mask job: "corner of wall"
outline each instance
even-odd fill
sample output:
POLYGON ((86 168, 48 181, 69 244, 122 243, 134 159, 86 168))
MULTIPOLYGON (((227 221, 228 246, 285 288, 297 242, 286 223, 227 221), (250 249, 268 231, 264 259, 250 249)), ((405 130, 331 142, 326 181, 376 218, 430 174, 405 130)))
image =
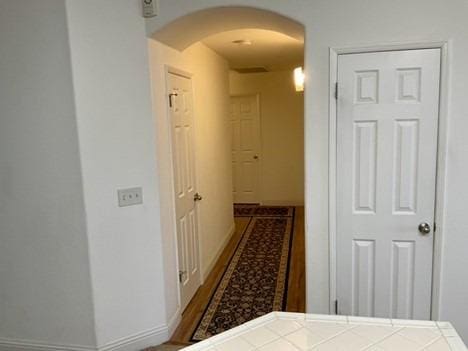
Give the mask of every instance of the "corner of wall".
POLYGON ((207 266, 203 268, 202 275, 202 282, 204 282, 214 267, 216 263, 232 237, 235 231, 235 223, 233 222, 226 233, 217 250, 216 253, 213 258, 207 265, 207 266))

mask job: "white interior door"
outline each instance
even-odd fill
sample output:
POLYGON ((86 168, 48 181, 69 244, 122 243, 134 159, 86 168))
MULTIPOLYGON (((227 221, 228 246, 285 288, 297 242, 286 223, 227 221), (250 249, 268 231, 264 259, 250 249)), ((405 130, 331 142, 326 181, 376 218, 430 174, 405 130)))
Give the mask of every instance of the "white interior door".
POLYGON ((260 199, 259 194, 260 144, 260 127, 259 104, 258 95, 247 95, 243 96, 231 96, 231 112, 232 154, 233 190, 233 198, 235 203, 258 203, 260 199))
POLYGON ((174 174, 175 207, 177 226, 178 255, 181 307, 183 311, 200 285, 199 250, 197 223, 197 211, 195 199, 196 191, 194 154, 193 101, 191 79, 172 73, 168 73, 167 78, 172 136, 172 151, 174 174))
POLYGON ((435 200, 440 62, 440 49, 428 49, 341 55, 338 60, 337 179, 337 291, 339 314, 414 319, 430 319, 431 304, 433 247, 433 231, 435 200), (427 223, 427 227, 418 229, 420 223, 427 223))

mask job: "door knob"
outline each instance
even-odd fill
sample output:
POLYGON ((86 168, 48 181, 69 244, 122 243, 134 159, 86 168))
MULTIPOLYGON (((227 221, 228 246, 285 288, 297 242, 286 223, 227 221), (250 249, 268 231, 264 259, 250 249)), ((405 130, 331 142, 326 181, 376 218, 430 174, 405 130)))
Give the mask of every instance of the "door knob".
POLYGON ((431 228, 429 224, 425 222, 419 224, 418 229, 421 234, 426 235, 430 233, 431 232, 431 228))
POLYGON ((201 195, 199 193, 195 193, 194 196, 194 201, 201 201, 203 199, 201 195))
POLYGON ((182 283, 184 275, 185 276, 187 272, 187 271, 180 270, 179 273, 179 282, 180 282, 182 283))

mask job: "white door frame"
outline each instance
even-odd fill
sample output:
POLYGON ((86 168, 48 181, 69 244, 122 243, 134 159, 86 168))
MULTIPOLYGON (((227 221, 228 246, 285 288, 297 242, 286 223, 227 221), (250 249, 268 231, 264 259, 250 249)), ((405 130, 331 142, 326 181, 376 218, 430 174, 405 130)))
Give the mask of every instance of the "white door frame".
MULTIPOLYGON (((191 80, 192 84, 192 93, 193 101, 195 101, 195 96, 192 77, 194 77, 192 73, 179 69, 170 65, 164 65, 165 77, 165 92, 164 90, 166 105, 166 116, 168 128, 169 145, 171 165, 170 175, 171 173, 171 209, 173 213, 173 222, 172 224, 175 247, 176 271, 179 272, 179 256, 177 232, 175 195, 174 174, 173 144, 172 129, 171 112, 167 96, 168 88, 168 75, 171 74, 177 75, 191 80)), ((200 285, 204 284, 203 283, 201 260, 201 246, 199 238, 201 231, 200 233, 199 208, 196 208, 198 239, 198 262, 200 269, 200 285)), ((182 312, 180 309, 181 305, 180 281, 176 277, 177 285, 177 294, 178 308, 174 316, 180 316, 182 312)), ((196 188, 199 189, 199 184, 197 176, 198 172, 198 168, 196 160, 194 156, 195 170, 195 176, 194 174, 196 188)), ((193 114, 193 127, 195 132, 193 135, 193 141, 196 141, 196 121, 195 108, 193 114)), ((196 154, 196 145, 193 145, 195 156, 196 154)))
POLYGON ((257 181, 258 181, 257 187, 258 195, 258 201, 261 205, 263 202, 263 193, 260 187, 262 175, 262 160, 263 152, 262 144, 263 146, 262 122, 261 99, 261 94, 257 92, 257 93, 238 94, 234 94, 230 95, 230 98, 235 97, 240 97, 255 96, 256 100, 258 114, 259 130, 259 146, 258 153, 259 157, 258 161, 257 177, 258 177, 257 181))
POLYGON ((335 314, 335 303, 337 296, 337 273, 336 256, 337 234, 336 229, 337 225, 336 180, 337 175, 336 168, 337 136, 337 109, 335 95, 335 89, 337 81, 338 55, 347 54, 419 49, 441 49, 441 63, 439 97, 439 114, 438 137, 435 200, 435 222, 437 226, 434 237, 432 285, 431 319, 436 321, 439 317, 442 256, 442 250, 444 234, 444 220, 446 173, 446 164, 448 148, 448 94, 449 72, 448 57, 450 45, 450 41, 439 41, 435 42, 402 43, 390 44, 379 44, 361 47, 329 48, 329 65, 330 69, 329 84, 329 271, 329 289, 330 293, 329 308, 330 314, 335 314))

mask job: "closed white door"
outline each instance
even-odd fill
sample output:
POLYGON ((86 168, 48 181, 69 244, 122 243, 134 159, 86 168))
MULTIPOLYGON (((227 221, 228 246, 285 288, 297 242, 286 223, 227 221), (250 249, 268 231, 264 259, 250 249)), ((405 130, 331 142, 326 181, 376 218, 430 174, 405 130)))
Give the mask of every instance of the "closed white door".
POLYGON ((172 133, 172 151, 174 175, 175 207, 177 231, 179 275, 181 304, 183 311, 200 285, 199 250, 197 223, 197 217, 195 180, 193 111, 193 100, 191 79, 168 72, 167 81, 172 133))
POLYGON ((338 311, 342 314, 410 319, 430 319, 431 300, 436 172, 440 62, 440 51, 435 49, 340 55, 338 61, 337 184, 337 285, 338 311))
POLYGON ((233 197, 235 203, 258 203, 260 199, 259 196, 259 175, 260 153, 260 129, 259 106, 259 100, 258 95, 248 95, 244 96, 231 96, 231 111, 230 116, 231 120, 232 146, 233 197))

